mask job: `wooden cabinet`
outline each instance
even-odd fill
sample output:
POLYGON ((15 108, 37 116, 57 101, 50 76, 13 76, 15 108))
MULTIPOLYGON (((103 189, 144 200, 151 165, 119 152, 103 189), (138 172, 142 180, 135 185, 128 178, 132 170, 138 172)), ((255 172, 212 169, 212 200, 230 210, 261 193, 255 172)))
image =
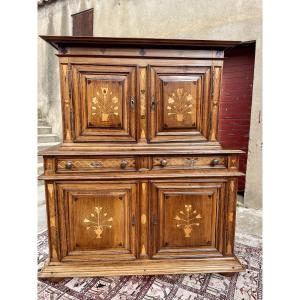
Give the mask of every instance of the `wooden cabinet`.
POLYGON ((137 39, 124 39, 81 37, 44 37, 43 38, 57 49, 59 53, 63 123, 63 144, 41 152, 44 158, 44 174, 39 177, 45 181, 46 190, 50 256, 49 262, 39 274, 40 277, 101 276, 214 272, 230 273, 242 271, 243 267, 234 254, 235 214, 237 178, 244 175, 237 170, 240 151, 222 149, 218 141, 218 113, 224 48, 236 46, 238 42, 137 39))

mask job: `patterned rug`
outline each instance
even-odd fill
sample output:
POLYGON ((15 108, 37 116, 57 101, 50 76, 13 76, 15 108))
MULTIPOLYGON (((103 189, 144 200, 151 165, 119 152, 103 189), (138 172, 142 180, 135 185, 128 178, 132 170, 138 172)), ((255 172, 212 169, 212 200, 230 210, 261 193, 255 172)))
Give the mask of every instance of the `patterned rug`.
MULTIPOLYGON (((262 251, 261 240, 253 236, 237 235, 235 247, 235 252, 237 256, 246 268, 245 272, 237 274, 231 277, 225 277, 218 274, 195 274, 173 275, 151 276, 131 276, 111 277, 81 278, 65 279, 56 284, 46 280, 38 280, 38 300, 98 300, 102 299, 125 300, 141 299, 150 300, 225 300, 262 300, 262 251)), ((47 231, 38 234, 38 267, 40 270, 48 256, 48 248, 47 231)))

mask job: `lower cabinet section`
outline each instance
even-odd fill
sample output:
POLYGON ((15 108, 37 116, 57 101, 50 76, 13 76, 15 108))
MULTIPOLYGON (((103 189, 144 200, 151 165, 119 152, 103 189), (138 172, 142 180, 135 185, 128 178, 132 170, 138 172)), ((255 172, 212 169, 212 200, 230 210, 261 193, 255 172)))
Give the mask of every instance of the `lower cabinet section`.
POLYGON ((236 178, 199 179, 104 181, 46 181, 50 257, 49 264, 40 272, 39 277, 51 277, 142 274, 152 274, 212 272, 236 272, 244 270, 233 253, 236 193, 236 178))

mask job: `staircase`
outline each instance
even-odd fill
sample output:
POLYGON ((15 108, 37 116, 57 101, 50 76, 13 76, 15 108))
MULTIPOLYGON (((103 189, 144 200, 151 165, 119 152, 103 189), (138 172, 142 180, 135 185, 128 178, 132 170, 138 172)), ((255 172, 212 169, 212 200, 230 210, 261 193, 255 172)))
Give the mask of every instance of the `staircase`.
MULTIPOLYGON (((55 134, 52 133, 52 128, 44 119, 39 117, 38 120, 38 151, 57 145, 60 141, 59 137, 55 134)), ((43 172, 43 160, 42 156, 38 156, 38 175, 42 174, 43 172)), ((39 181, 39 185, 41 185, 44 183, 41 181, 39 181)))

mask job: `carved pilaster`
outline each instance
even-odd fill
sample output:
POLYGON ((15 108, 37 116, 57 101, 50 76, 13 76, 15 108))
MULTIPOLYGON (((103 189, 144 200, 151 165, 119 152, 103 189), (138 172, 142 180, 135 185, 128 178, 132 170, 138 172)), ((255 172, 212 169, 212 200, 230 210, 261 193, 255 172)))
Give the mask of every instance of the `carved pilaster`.
POLYGON ((216 141, 217 139, 218 120, 219 104, 220 93, 221 79, 222 68, 220 67, 213 67, 212 72, 211 96, 211 101, 210 122, 210 131, 209 140, 212 141, 216 141))
POLYGON ((66 64, 62 64, 60 65, 61 87, 62 107, 63 112, 63 129, 64 127, 63 134, 64 142, 72 142, 72 127, 71 121, 72 123, 71 116, 72 112, 71 101, 70 93, 69 80, 70 82, 69 77, 70 67, 66 64))
POLYGON ((235 229, 236 207, 236 201, 237 183, 237 179, 231 179, 228 181, 227 190, 227 196, 228 194, 227 203, 226 219, 225 236, 225 255, 232 255, 234 250, 234 241, 235 229))
POLYGON ((52 183, 47 183, 46 186, 46 197, 47 201, 48 217, 48 226, 50 251, 50 259, 52 262, 57 261, 59 261, 59 239, 58 234, 57 213, 57 208, 56 204, 54 188, 54 184, 52 183))
POLYGON ((147 181, 144 181, 140 183, 140 258, 148 258, 148 246, 149 248, 148 241, 148 230, 149 226, 148 213, 149 208, 148 205, 148 185, 147 181))
POLYGON ((140 142, 142 143, 146 143, 147 120, 146 98, 146 69, 147 68, 143 67, 139 69, 140 83, 139 89, 140 95, 140 142))

